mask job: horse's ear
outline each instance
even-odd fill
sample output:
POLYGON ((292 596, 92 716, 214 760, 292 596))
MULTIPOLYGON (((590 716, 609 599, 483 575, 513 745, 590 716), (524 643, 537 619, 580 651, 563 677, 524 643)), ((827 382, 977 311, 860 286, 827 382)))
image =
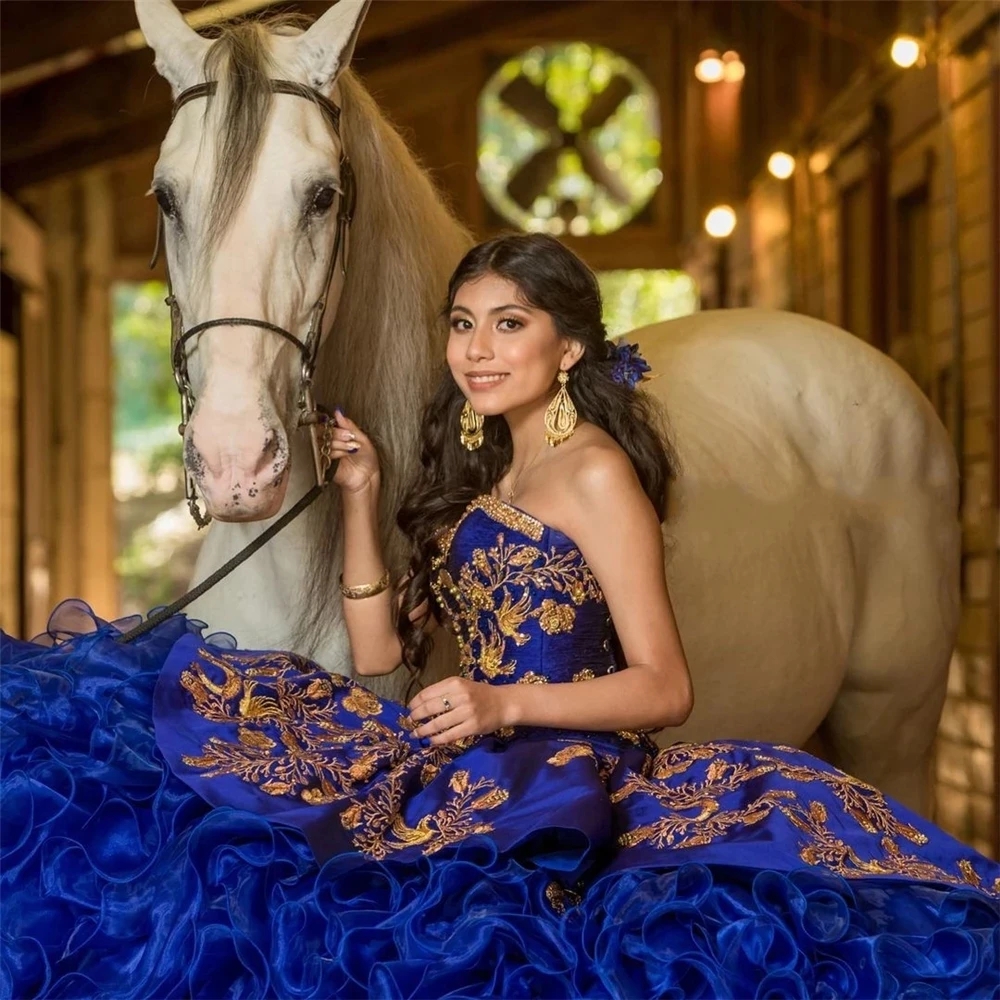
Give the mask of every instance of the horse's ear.
POLYGON ((310 85, 321 92, 326 92, 350 62, 370 0, 339 0, 318 19, 298 40, 299 54, 307 71, 310 85))
POLYGON ((155 54, 155 69, 170 84, 175 98, 184 89, 201 81, 204 57, 213 42, 200 36, 189 26, 171 0, 135 0, 135 6, 140 28, 148 44, 155 54))

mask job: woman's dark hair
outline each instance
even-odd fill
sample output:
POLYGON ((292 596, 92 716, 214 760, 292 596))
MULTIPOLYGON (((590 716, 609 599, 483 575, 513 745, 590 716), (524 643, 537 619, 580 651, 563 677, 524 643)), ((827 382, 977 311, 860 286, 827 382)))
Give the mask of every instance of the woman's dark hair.
MULTIPOLYGON (((611 378, 614 346, 607 340, 598 282, 586 264, 555 238, 542 234, 502 235, 471 248, 460 262, 449 282, 446 310, 449 314, 460 287, 490 273, 516 284, 525 303, 550 315, 559 334, 583 344, 584 352, 572 369, 568 388, 580 419, 597 425, 613 437, 630 457, 642 486, 662 522, 666 515, 668 485, 673 476, 673 462, 662 429, 662 414, 653 398, 611 378)), ((447 367, 423 416, 421 469, 396 518, 412 547, 411 569, 400 606, 397 628, 402 641, 404 663, 415 675, 425 666, 431 643, 421 627, 427 620, 412 622, 409 616, 426 602, 430 613, 440 619, 441 612, 429 590, 433 557, 438 554, 437 535, 455 523, 472 500, 491 491, 512 463, 512 443, 507 423, 501 416, 484 419, 484 442, 478 450, 468 451, 459 441, 459 416, 466 400, 447 367)))

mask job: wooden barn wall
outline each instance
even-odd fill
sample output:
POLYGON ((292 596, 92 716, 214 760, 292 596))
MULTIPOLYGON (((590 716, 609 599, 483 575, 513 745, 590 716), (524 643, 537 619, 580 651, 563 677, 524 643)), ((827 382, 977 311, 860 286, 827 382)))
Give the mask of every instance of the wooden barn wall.
MULTIPOLYGON (((941 28, 952 57, 916 70, 888 72, 879 83, 838 101, 838 119, 818 128, 826 141, 800 153, 794 178, 783 182, 761 173, 738 212, 739 224, 725 251, 727 305, 751 304, 796 310, 842 325, 895 357, 927 395, 950 430, 961 458, 962 615, 937 742, 932 780, 937 823, 986 854, 1000 856, 1000 803, 998 799, 998 623, 1000 616, 998 577, 998 245, 1000 181, 997 165, 1000 77, 996 23, 986 5, 957 4, 941 28), (816 174, 808 168, 809 154, 821 149, 833 156, 828 170, 816 174), (948 187, 953 162, 955 186, 948 187)), ((720 247, 703 237, 691 242, 689 268, 701 276, 708 305, 722 304, 717 289, 720 247)))
POLYGON ((615 5, 615 18, 608 18, 608 4, 590 3, 545 13, 541 4, 539 16, 506 29, 501 20, 480 36, 424 56, 416 53, 398 66, 366 76, 363 63, 356 67, 387 115, 397 125, 447 197, 457 215, 482 239, 507 227, 491 213, 481 193, 476 176, 478 95, 491 75, 507 59, 535 46, 571 41, 588 41, 611 49, 630 59, 651 82, 659 97, 663 154, 660 162, 664 177, 650 204, 635 221, 617 233, 598 237, 564 237, 594 268, 678 266, 680 164, 679 141, 682 119, 678 86, 680 58, 676 52, 675 12, 672 5, 620 0, 615 5))

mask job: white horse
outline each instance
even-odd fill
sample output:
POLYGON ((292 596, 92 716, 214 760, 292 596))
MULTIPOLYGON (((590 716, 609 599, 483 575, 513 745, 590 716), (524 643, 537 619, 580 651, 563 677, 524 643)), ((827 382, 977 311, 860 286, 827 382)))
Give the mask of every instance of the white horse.
MULTIPOLYGON (((660 377, 647 388, 665 402, 681 467, 665 532, 669 583, 699 697, 691 720, 664 740, 738 738, 801 745, 815 736, 830 760, 926 811, 927 769, 958 620, 957 470, 947 435, 926 399, 896 364, 855 338, 825 323, 792 314, 742 310, 710 312, 645 328, 634 335, 660 377)), ((324 283, 335 230, 322 191, 338 187, 337 164, 346 149, 359 185, 345 278, 338 267, 332 280, 315 390, 320 401, 339 405, 374 435, 383 460, 383 513, 388 562, 398 572, 406 557, 392 518, 415 466, 421 410, 444 354, 440 314, 448 275, 470 241, 348 66, 367 4, 341 0, 305 31, 259 24, 239 24, 211 42, 191 31, 169 0, 136 0, 141 27, 175 95, 207 78, 220 81, 217 96, 181 107, 163 143, 153 185, 166 212, 169 269, 186 328, 211 317, 255 316, 301 334, 324 283), (343 109, 338 137, 314 103, 269 90, 268 77, 299 81, 323 93, 343 109)), ((197 402, 186 429, 185 457, 214 522, 202 547, 195 578, 213 571, 307 490, 313 473, 306 435, 295 431, 299 354, 291 344, 267 329, 213 328, 191 342, 190 374, 197 402)), ((337 585, 341 560, 338 503, 334 491, 194 606, 192 612, 251 647, 299 649, 335 672, 352 670, 337 585)), ((440 642, 433 672, 455 668, 455 652, 440 642)), ((401 696, 407 677, 383 685, 383 693, 401 696)))

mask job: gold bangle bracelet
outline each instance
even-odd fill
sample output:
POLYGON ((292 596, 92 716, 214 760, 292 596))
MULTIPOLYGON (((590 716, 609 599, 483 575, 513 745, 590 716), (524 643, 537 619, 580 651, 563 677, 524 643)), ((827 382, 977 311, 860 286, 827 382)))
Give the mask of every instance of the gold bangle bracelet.
POLYGON ((389 586, 390 576, 387 568, 378 580, 372 583, 354 586, 344 586, 342 573, 339 579, 340 590, 344 598, 351 599, 362 599, 374 596, 384 591, 389 586))

